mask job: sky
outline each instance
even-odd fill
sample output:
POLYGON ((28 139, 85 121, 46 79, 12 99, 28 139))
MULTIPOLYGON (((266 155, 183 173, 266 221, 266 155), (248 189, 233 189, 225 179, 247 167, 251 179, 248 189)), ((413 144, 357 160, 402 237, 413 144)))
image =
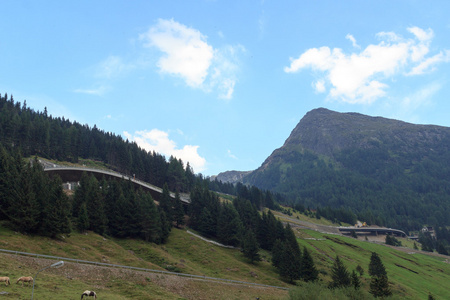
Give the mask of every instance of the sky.
POLYGON ((114 0, 40 1, 2 0, 0 30, 0 93, 7 93, 38 112, 46 109, 53 117, 61 117, 117 134, 147 150, 182 159, 198 173, 208 176, 231 170, 247 171, 257 169, 273 151, 281 146, 304 115, 313 109, 321 107, 340 112, 353 112, 395 119, 417 124, 432 124, 450 127, 450 1, 381 0, 277 1, 191 0, 175 1, 118 1, 114 0))

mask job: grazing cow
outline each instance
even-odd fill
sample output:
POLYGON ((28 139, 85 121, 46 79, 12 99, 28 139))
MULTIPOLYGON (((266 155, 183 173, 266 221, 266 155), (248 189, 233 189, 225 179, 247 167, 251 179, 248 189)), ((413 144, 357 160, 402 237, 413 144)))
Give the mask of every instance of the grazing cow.
POLYGON ((20 282, 21 282, 23 287, 24 282, 28 283, 29 286, 32 282, 33 284, 33 278, 31 277, 21 277, 17 280, 16 284, 20 282))
POLYGON ((8 277, 0 277, 0 282, 5 282, 6 287, 8 285, 10 285, 10 278, 8 277))
POLYGON ((97 296, 95 292, 93 291, 91 291, 87 290, 83 292, 81 296, 81 298, 82 300, 84 296, 88 297, 91 296, 95 298, 93 299, 97 299, 97 296))

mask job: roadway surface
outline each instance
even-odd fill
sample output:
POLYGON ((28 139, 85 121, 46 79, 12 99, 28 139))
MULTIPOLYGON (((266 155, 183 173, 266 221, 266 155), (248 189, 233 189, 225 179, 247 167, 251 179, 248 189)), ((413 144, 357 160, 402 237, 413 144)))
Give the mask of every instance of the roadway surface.
POLYGON ((405 237, 407 236, 405 232, 397 229, 388 228, 380 227, 338 227, 339 231, 343 233, 344 234, 351 234, 352 231, 355 231, 356 234, 365 234, 386 235, 388 234, 397 236, 401 237, 405 237))

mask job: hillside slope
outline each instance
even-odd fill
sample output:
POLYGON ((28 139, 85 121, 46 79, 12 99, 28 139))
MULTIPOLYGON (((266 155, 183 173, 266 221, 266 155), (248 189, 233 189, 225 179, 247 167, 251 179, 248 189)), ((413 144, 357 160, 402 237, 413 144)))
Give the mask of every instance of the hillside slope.
MULTIPOLYGON (((73 233, 70 237, 66 237, 62 240, 54 240, 43 237, 21 235, 0 226, 0 249, 4 249, 63 257, 103 263, 121 265, 147 269, 184 273, 196 275, 287 287, 288 285, 280 280, 275 270, 267 261, 253 266, 245 260, 239 250, 222 248, 203 241, 189 234, 184 230, 173 230, 166 245, 158 245, 131 239, 122 240, 102 237, 92 232, 84 234, 73 233)), ((82 264, 66 261, 63 268, 46 270, 40 273, 36 281, 35 295, 37 299, 55 299, 55 290, 59 299, 78 299, 85 289, 96 291, 100 299, 242 299, 243 294, 251 300, 264 294, 264 299, 284 299, 287 295, 287 290, 231 283, 189 278, 157 273, 82 264)), ((4 299, 29 299, 32 289, 14 284, 19 276, 35 276, 38 270, 55 262, 41 258, 0 253, 0 276, 9 276, 12 282, 11 286, 0 286, 0 291, 8 292, 4 299)))
POLYGON ((243 177, 242 182, 286 195, 292 201, 313 207, 320 206, 343 207, 352 209, 360 218, 372 223, 397 227, 407 230, 416 229, 425 224, 436 226, 448 226, 450 221, 447 217, 450 213, 450 164, 450 128, 431 125, 417 125, 379 117, 372 117, 354 113, 338 113, 320 107, 307 113, 292 132, 282 147, 275 150, 262 164, 258 169, 243 177))
MULTIPOLYGON (((21 251, 138 267, 149 269, 164 270, 286 287, 294 287, 280 280, 270 262, 270 256, 262 251, 263 261, 253 265, 243 258, 242 253, 237 249, 227 249, 206 242, 189 234, 184 230, 174 230, 166 245, 158 245, 130 239, 121 240, 105 238, 90 232, 86 234, 74 234, 60 241, 17 234, 0 226, 0 248, 21 251)), ((57 294, 59 298, 72 299, 78 298, 84 289, 95 290, 101 299, 254 299, 258 296, 262 299, 287 299, 287 291, 280 289, 197 280, 167 275, 67 262, 61 269, 48 269, 40 273, 36 281, 35 299, 51 299, 57 294)), ((450 280, 450 266, 443 257, 426 255, 410 249, 405 251, 377 244, 331 234, 296 228, 297 240, 302 249, 306 247, 310 252, 320 272, 319 277, 321 281, 330 282, 331 267, 337 254, 351 272, 359 265, 366 271, 361 278, 363 290, 368 291, 370 279, 367 273, 371 252, 375 251, 379 254, 387 270, 392 289, 396 298, 425 299, 430 291, 438 299, 444 299, 450 291, 446 283, 450 280)), ((20 276, 27 275, 34 276, 38 270, 54 262, 40 258, 26 257, 0 253, 0 265, 1 275, 10 276, 14 280, 20 276)), ((0 286, 0 291, 7 291, 6 299, 28 299, 32 289, 13 284, 10 286, 0 286)))

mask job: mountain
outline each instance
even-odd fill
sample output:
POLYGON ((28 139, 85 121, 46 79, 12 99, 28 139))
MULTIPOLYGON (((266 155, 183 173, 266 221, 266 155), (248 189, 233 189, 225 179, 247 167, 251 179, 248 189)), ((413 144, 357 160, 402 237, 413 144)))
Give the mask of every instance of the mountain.
MULTIPOLYGON (((293 130, 283 146, 275 150, 262 164, 257 170, 243 176, 242 182, 286 195, 293 204, 300 203, 306 206, 319 207, 350 208, 360 219, 381 225, 395 226, 407 230, 419 228, 424 224, 437 226, 450 225, 450 164, 450 128, 431 125, 418 125, 380 117, 373 117, 356 113, 340 113, 322 108, 318 108, 307 113, 293 130)), ((233 174, 236 179, 239 174, 233 174)))
POLYGON ((225 183, 230 183, 234 184, 242 181, 245 176, 249 175, 252 171, 238 171, 232 170, 234 171, 228 171, 219 173, 217 176, 213 176, 212 175, 211 180, 216 180, 221 181, 225 183))

